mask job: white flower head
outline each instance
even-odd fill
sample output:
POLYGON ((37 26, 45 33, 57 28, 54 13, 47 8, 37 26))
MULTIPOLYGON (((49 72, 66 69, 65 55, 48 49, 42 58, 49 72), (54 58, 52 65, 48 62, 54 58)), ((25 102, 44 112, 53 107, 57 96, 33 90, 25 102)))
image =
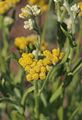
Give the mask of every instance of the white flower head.
POLYGON ((74 12, 78 13, 79 9, 79 5, 75 4, 72 6, 71 7, 71 11, 74 12))
POLYGON ((28 5, 25 6, 25 7, 21 9, 21 13, 19 15, 20 18, 26 18, 32 14, 31 9, 30 11, 31 7, 28 5))
POLYGON ((33 15, 35 16, 39 15, 41 11, 39 7, 37 5, 33 5, 31 8, 33 15))
POLYGON ((35 50, 33 50, 32 53, 35 57, 37 53, 37 51, 35 50))
MULTIPOLYGON (((37 50, 33 50, 32 53, 35 57, 37 54, 37 50)), ((40 51, 38 51, 38 55, 41 55, 40 51)))
POLYGON ((32 19, 28 19, 28 21, 24 21, 24 28, 27 29, 32 30, 33 28, 34 21, 32 19))
POLYGON ((40 14, 41 10, 40 9, 37 5, 29 6, 31 5, 26 5, 25 7, 21 9, 21 13, 19 15, 20 18, 24 18, 23 19, 28 17, 32 15, 36 16, 40 14))

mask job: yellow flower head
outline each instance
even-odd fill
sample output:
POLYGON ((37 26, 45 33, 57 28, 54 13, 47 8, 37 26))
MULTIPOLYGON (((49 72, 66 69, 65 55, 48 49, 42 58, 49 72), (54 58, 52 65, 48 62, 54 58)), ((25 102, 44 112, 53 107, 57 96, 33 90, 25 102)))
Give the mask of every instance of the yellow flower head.
POLYGON ((48 58, 52 58, 52 55, 50 51, 49 50, 45 50, 44 52, 43 50, 43 55, 48 58))
POLYGON ((52 56, 52 62, 53 64, 56 63, 63 58, 64 54, 65 53, 61 52, 59 48, 58 49, 54 49, 52 50, 52 54, 53 58, 52 56))
POLYGON ((31 69, 30 65, 26 65, 25 70, 26 72, 30 72, 30 67, 31 69))
POLYGON ((51 65, 52 64, 50 59, 46 58, 43 59, 43 64, 44 66, 49 65, 51 65))
MULTIPOLYGON (((25 68, 27 65, 31 65, 33 62, 32 56, 28 56, 30 55, 26 53, 23 53, 21 58, 19 60, 19 64, 23 67, 25 68)), ((30 52, 30 54, 31 54, 31 53, 30 52)))
POLYGON ((32 53, 23 53, 21 58, 19 60, 19 64, 24 68, 27 73, 26 78, 28 81, 37 80, 45 80, 48 73, 51 69, 53 65, 57 63, 58 62, 63 58, 64 54, 62 51, 61 53, 59 48, 57 49, 53 49, 51 53, 49 50, 46 50, 42 52, 44 56, 42 59, 41 57, 38 61, 36 58, 32 53))
POLYGON ((22 49, 26 48, 26 47, 28 44, 27 39, 24 37, 17 37, 15 40, 15 46, 20 49, 22 49))
POLYGON ((20 0, 4 0, 6 1, 10 4, 12 5, 16 5, 20 0))
POLYGON ((52 58, 52 63, 54 64, 58 62, 59 61, 58 57, 54 56, 52 58))
POLYGON ((39 78, 39 77, 38 73, 34 73, 32 76, 33 81, 34 80, 38 80, 39 78))
POLYGON ((53 56, 57 56, 57 58, 60 54, 60 49, 59 48, 57 49, 53 49, 52 52, 53 56))
POLYGON ((42 72, 39 74, 40 80, 45 80, 46 78, 46 74, 43 72, 42 72))
POLYGON ((37 62, 37 60, 33 60, 33 64, 32 62, 31 67, 32 67, 36 66, 37 62))
POLYGON ((9 10, 11 6, 5 1, 0 1, 0 14, 3 14, 9 10))
POLYGON ((34 68, 35 72, 38 73, 40 72, 40 66, 36 65, 34 68))
POLYGON ((27 47, 29 47, 27 46, 31 43, 33 46, 37 40, 37 35, 31 35, 27 37, 22 37, 24 36, 15 38, 15 46, 20 49, 23 50, 27 47))
POLYGON ((41 67, 41 72, 46 73, 47 71, 46 67, 44 66, 41 67))
POLYGON ((43 66, 43 59, 42 61, 41 59, 37 61, 37 65, 40 67, 43 66))
POLYGON ((33 80, 32 77, 32 75, 31 74, 27 74, 26 77, 27 80, 29 81, 33 80))
POLYGON ((15 5, 17 4, 15 3, 17 3, 21 0, 3 0, 5 1, 0 1, 0 14, 4 14, 5 13, 11 8, 15 5))

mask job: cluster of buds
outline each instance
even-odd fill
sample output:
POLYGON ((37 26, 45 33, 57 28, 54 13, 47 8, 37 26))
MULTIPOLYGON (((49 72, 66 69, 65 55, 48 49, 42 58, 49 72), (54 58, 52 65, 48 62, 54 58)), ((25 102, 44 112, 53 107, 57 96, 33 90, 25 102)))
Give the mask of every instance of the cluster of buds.
POLYGON ((31 5, 26 5, 25 7, 21 9, 21 13, 19 15, 20 18, 25 19, 26 19, 24 22, 24 28, 27 29, 32 30, 34 27, 34 19, 33 18, 41 14, 39 13, 41 12, 39 7, 37 5, 29 6, 31 5))
POLYGON ((79 14, 80 10, 80 8, 78 4, 75 4, 71 6, 71 11, 73 12, 74 18, 79 14))

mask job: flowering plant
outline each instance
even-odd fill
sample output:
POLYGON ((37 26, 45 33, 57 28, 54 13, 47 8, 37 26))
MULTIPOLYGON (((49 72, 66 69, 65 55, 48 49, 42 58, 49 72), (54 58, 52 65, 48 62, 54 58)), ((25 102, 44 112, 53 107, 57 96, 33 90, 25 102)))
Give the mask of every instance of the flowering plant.
POLYGON ((0 20, 1 24, 0 27, 2 31, 3 46, 1 49, 2 54, 0 56, 0 67, 1 65, 0 73, 0 77, 1 81, 0 88, 1 95, 0 100, 2 106, 5 102, 4 108, 2 107, 1 111, 7 109, 8 118, 12 120, 58 120, 62 120, 66 119, 71 120, 77 120, 75 119, 81 120, 82 116, 81 100, 81 96, 80 92, 82 91, 81 82, 81 74, 80 69, 82 66, 82 60, 80 56, 80 38, 76 37, 78 30, 81 34, 81 29, 79 23, 79 21, 81 25, 82 2, 76 2, 73 0, 48 0, 48 2, 45 0, 28 0, 26 5, 22 8, 20 13, 19 18, 23 20, 23 26, 26 31, 31 31, 31 35, 24 36, 20 36, 16 37, 14 42, 17 52, 11 53, 10 54, 9 37, 10 30, 15 20, 14 16, 11 18, 7 16, 8 11, 14 7, 15 7, 19 0, 6 0, 0 2, 1 7, 0 8, 0 20), (11 63, 14 58, 18 64, 19 68, 17 73, 14 78, 13 70, 10 69, 11 63), (55 44, 53 48, 48 42, 49 36, 53 39, 55 36, 55 44), (46 17, 43 25, 41 25, 40 22, 41 17, 43 17, 43 13, 46 17), (54 31, 54 35, 47 34, 49 32, 54 31), (23 85, 25 80, 29 87, 23 85), (51 24, 53 26, 47 26, 51 24), (3 8, 3 4, 5 5, 3 8), (77 29, 77 25, 79 26, 77 29), (44 40, 47 39, 47 41, 44 40))

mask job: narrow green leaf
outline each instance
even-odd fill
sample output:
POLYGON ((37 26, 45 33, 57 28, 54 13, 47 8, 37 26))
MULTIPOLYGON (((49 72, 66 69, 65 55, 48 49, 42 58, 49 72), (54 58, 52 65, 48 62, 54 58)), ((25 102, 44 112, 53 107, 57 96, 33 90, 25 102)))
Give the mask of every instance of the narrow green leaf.
POLYGON ((5 98, 0 98, 0 102, 2 103, 5 102, 6 103, 7 102, 12 104, 16 104, 15 103, 12 99, 8 98, 3 97, 5 98))
POLYGON ((21 106, 22 104, 24 106, 26 102, 27 97, 29 94, 29 92, 30 94, 33 90, 34 92, 35 86, 31 86, 33 87, 28 88, 23 95, 21 102, 21 106))
POLYGON ((47 102, 45 97, 43 93, 42 92, 40 96, 43 103, 46 108, 47 106, 47 102))
POLYGON ((76 114, 80 112, 78 111, 82 111, 82 103, 79 104, 79 105, 72 114, 69 119, 70 120, 74 120, 75 115, 78 115, 76 114))
POLYGON ((74 74, 82 67, 82 58, 76 65, 72 71, 73 75, 74 74))
POLYGON ((53 72, 54 68, 54 66, 49 72, 46 78, 46 79, 43 84, 40 90, 39 89, 39 94, 42 92, 49 79, 52 72, 53 72))
POLYGON ((65 35, 68 39, 71 47, 76 47, 76 43, 72 34, 67 32, 68 31, 64 30, 64 29, 61 25, 61 29, 65 35))
POLYGON ((50 99, 50 103, 53 103, 62 93, 62 89, 63 91, 62 84, 55 92, 51 97, 50 99))

